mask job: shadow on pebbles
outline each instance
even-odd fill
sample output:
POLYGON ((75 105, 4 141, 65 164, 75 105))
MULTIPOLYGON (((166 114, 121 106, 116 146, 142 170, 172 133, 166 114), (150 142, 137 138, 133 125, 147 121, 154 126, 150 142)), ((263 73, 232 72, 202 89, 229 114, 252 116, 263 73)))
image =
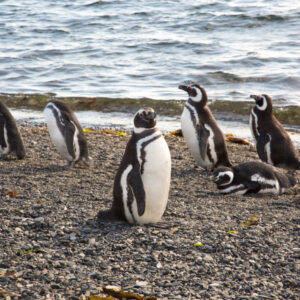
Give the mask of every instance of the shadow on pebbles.
MULTIPOLYGON (((92 295, 103 295, 102 288, 108 285, 119 286, 122 290, 135 293, 146 298, 152 296, 158 299, 300 299, 300 185, 280 196, 264 195, 239 196, 231 195, 220 195, 204 170, 196 168, 182 138, 166 137, 172 156, 172 175, 169 202, 161 223, 154 226, 132 226, 125 224, 97 224, 94 219, 99 210, 109 208, 112 200, 112 189, 114 177, 129 137, 110 135, 97 131, 87 133, 88 145, 93 163, 89 169, 77 167, 67 170, 62 167, 65 163, 56 151, 45 128, 21 126, 21 131, 27 150, 26 159, 19 161, 12 158, 1 161, 0 198, 0 298, 17 299, 90 299, 92 295), (250 226, 244 225, 254 214, 259 221, 250 226)), ((258 159, 256 153, 246 145, 228 144, 230 159, 235 163, 258 159)), ((300 179, 299 171, 296 176, 300 179)))

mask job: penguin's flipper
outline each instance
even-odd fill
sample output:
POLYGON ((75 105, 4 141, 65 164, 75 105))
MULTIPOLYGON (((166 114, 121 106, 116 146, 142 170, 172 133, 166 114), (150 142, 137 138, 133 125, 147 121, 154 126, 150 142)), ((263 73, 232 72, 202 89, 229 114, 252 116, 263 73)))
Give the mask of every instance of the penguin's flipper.
POLYGON ((208 139, 210 134, 209 130, 207 130, 202 124, 198 124, 200 125, 197 125, 198 129, 198 131, 197 129, 198 135, 199 145, 200 153, 202 160, 205 160, 206 154, 207 156, 208 139))
POLYGON ((257 142, 256 146, 258 155, 262 161, 267 162, 268 162, 268 159, 267 154, 265 148, 266 144, 270 142, 270 138, 269 135, 264 132, 260 132, 257 142))
POLYGON ((246 194, 254 193, 258 193, 261 189, 261 185, 257 182, 250 181, 246 183, 247 190, 246 194))
POLYGON ((132 191, 135 199, 136 199, 137 205, 138 215, 140 216, 144 214, 145 210, 145 192, 139 166, 137 165, 135 166, 134 166, 130 173, 128 175, 128 184, 132 191))
POLYGON ((3 114, 1 112, 0 115, 0 146, 2 146, 2 148, 3 148, 7 147, 7 146, 4 135, 5 119, 3 114))
POLYGON ((62 113, 61 116, 61 123, 63 126, 63 134, 65 138, 68 152, 74 158, 75 158, 74 147, 74 136, 76 129, 74 124, 70 119, 66 113, 62 113))

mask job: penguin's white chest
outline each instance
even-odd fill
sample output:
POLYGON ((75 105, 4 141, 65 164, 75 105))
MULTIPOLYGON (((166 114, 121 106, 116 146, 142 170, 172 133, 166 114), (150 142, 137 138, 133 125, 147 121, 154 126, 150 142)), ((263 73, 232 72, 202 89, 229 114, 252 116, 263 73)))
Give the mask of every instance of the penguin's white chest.
POLYGON ((192 120, 192 117, 190 111, 185 107, 182 114, 181 119, 181 126, 183 135, 186 141, 190 151, 195 160, 199 163, 202 163, 202 160, 200 156, 199 142, 197 137, 197 133, 196 129, 192 120))
MULTIPOLYGON (((193 157, 198 164, 205 168, 211 168, 214 164, 208 158, 206 154, 203 160, 200 153, 200 148, 197 129, 195 127, 191 113, 185 106, 182 114, 181 117, 181 126, 182 132, 187 144, 190 151, 193 157)), ((212 147, 214 150, 214 144, 212 138, 213 140, 212 129, 211 131, 209 126, 208 129, 210 131, 210 135, 208 138, 208 146, 212 147)), ((194 115, 196 118, 196 122, 200 123, 199 122, 198 116, 194 115)))
POLYGON ((66 160, 71 161, 73 160, 73 158, 68 151, 65 138, 64 137, 57 125, 57 121, 54 115, 52 110, 46 106, 45 111, 44 109, 44 114, 47 124, 49 132, 51 139, 59 152, 66 160))
POLYGON ((6 123, 4 125, 3 131, 4 129, 4 137, 6 145, 6 147, 2 147, 0 144, 0 153, 4 155, 8 154, 10 151, 10 146, 8 140, 8 136, 7 132, 6 123))
POLYGON ((141 216, 136 217, 139 224, 159 222, 165 210, 167 204, 169 191, 171 171, 171 158, 168 146, 162 135, 160 137, 146 145, 143 149, 143 144, 137 145, 137 152, 139 161, 142 168, 143 168, 142 179, 145 192, 145 200, 146 202, 145 213, 141 216))
POLYGON ((255 110, 252 110, 250 116, 249 121, 249 125, 252 136, 255 142, 257 142, 257 139, 259 135, 258 126, 258 118, 254 111, 255 110))

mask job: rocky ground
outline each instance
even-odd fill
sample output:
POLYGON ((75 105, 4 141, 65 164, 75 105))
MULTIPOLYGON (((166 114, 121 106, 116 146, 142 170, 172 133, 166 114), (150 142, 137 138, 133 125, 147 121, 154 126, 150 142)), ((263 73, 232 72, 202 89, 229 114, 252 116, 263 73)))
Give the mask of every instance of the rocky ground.
MULTIPOLYGON (((62 166, 66 163, 60 157, 51 143, 46 128, 22 126, 20 129, 27 149, 27 157, 19 162, 13 157, 1 161, 0 194, 0 298, 15 299, 105 299, 102 288, 108 285, 120 286, 123 291, 135 293, 146 298, 151 296, 160 299, 300 299, 300 185, 281 196, 259 195, 244 196, 220 195, 204 170, 196 169, 182 138, 166 138, 172 154, 172 177, 169 202, 161 224, 154 226, 132 226, 124 224, 97 224, 94 218, 100 209, 109 208, 111 204, 113 179, 129 136, 109 135, 99 131, 86 133, 93 164, 89 169, 77 167, 66 171, 62 166), (246 223, 255 214, 255 224, 246 223)), ((234 163, 257 159, 257 154, 246 145, 228 144, 230 157, 234 163)))

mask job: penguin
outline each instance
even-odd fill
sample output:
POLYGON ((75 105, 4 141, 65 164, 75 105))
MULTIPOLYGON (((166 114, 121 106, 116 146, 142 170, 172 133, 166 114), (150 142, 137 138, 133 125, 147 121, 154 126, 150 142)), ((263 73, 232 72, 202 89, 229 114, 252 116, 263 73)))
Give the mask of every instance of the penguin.
POLYGON ((272 112, 272 98, 264 93, 263 95, 250 95, 250 97, 254 99, 256 103, 250 114, 250 127, 252 135, 256 143, 256 147, 259 158, 263 161, 274 166, 289 169, 293 169, 300 170, 300 162, 297 156, 297 154, 292 142, 288 134, 280 123, 275 117, 272 112))
POLYGON ((194 158, 199 165, 207 170, 212 170, 216 167, 221 166, 226 166, 230 168, 231 164, 229 160, 224 136, 215 119, 207 105, 207 95, 205 90, 201 85, 194 83, 187 85, 179 85, 178 88, 187 92, 189 97, 185 105, 181 118, 181 124, 182 132, 191 153, 194 158))
POLYGON ((278 195, 284 193, 288 189, 296 185, 296 180, 293 175, 284 173, 279 169, 265 163, 257 161, 250 161, 230 168, 226 167, 221 167, 214 170, 212 177, 213 182, 217 185, 220 193, 226 194, 233 193, 237 194, 260 193, 269 193, 278 195))
POLYGON ((14 152, 19 160, 25 158, 25 150, 23 142, 15 120, 6 105, 0 101, 0 155, 3 159, 10 153, 14 152))
POLYGON ((62 157, 66 159, 68 163, 66 167, 72 167, 81 160, 88 166, 89 162, 87 142, 82 129, 79 122, 77 118, 73 112, 66 104, 56 100, 50 100, 46 106, 44 110, 44 114, 51 139, 54 144, 55 144, 58 151, 62 157))
POLYGON ((134 127, 132 135, 127 145, 119 167, 115 177, 113 189, 113 201, 111 209, 106 211, 100 211, 97 216, 98 222, 107 222, 124 221, 133 224, 151 224, 159 222, 166 208, 168 197, 170 184, 171 170, 171 158, 169 149, 163 135, 156 127, 156 112, 151 108, 142 108, 134 115, 134 127))

